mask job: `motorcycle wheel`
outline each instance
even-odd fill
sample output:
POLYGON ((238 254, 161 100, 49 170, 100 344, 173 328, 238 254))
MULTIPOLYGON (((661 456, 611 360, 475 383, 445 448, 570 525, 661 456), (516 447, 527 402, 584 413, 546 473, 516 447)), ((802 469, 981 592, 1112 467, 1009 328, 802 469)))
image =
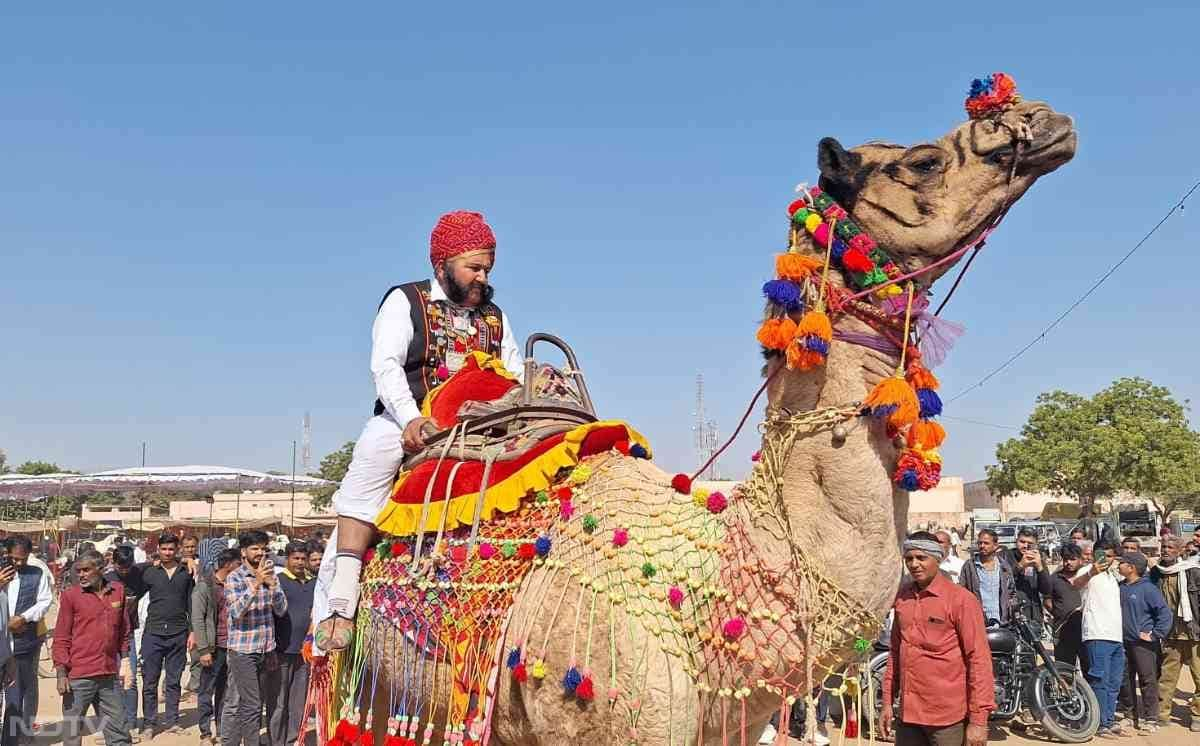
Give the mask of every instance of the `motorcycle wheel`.
POLYGON ((1034 709, 1041 717, 1041 724, 1054 740, 1064 743, 1081 743, 1091 740, 1097 731, 1100 723, 1099 703, 1089 684, 1070 665, 1058 664, 1058 672, 1070 687, 1068 691, 1062 692, 1049 672, 1039 668, 1033 687, 1034 709))
MULTIPOLYGON (((893 738, 885 738, 878 732, 883 703, 882 689, 883 685, 883 677, 887 660, 885 656, 877 656, 870 667, 870 675, 873 680, 869 688, 865 674, 860 678, 861 694, 859 709, 860 731, 865 738, 870 731, 873 724, 874 729, 874 740, 882 742, 891 742, 893 738), (874 716, 872 725, 868 708, 873 712, 874 716), (869 695, 874 694, 873 700, 869 695)), ((899 719, 896 707, 893 711, 893 722, 898 723, 899 719)))

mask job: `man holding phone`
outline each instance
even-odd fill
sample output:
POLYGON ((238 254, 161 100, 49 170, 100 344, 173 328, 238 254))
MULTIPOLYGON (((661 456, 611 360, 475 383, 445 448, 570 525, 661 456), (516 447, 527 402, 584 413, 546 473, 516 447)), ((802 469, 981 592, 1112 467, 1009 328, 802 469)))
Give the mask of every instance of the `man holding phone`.
POLYGON ((1038 543, 1038 534, 1034 528, 1026 526, 1019 530, 1017 538, 1017 547, 1013 550, 1011 559, 1014 567, 1014 588, 1018 603, 1029 619, 1036 633, 1040 636, 1043 625, 1043 599, 1051 594, 1052 590, 1051 576, 1045 567, 1038 543))
POLYGON ((238 695, 237 706, 228 729, 222 733, 223 746, 258 746, 263 702, 260 682, 265 671, 274 664, 275 636, 275 617, 286 615, 287 599, 280 586, 267 550, 268 538, 265 532, 254 530, 242 533, 238 538, 243 564, 226 578, 224 589, 226 612, 228 619, 227 650, 227 665, 238 695))
POLYGON ((1125 669, 1120 585, 1116 574, 1116 547, 1112 542, 1103 541, 1096 543, 1094 562, 1079 569, 1072 583, 1081 593, 1083 607, 1082 630, 1083 645, 1088 661, 1087 679, 1095 693, 1100 706, 1100 727, 1096 737, 1105 738, 1118 738, 1132 734, 1115 723, 1117 699, 1125 669))

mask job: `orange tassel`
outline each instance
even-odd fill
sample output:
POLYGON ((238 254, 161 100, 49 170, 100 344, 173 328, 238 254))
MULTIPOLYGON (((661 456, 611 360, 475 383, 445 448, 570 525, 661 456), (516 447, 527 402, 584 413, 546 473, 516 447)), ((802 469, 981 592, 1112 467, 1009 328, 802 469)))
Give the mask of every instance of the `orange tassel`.
POLYGON ((906 379, 913 389, 926 389, 937 390, 940 386, 938 379, 926 368, 919 361, 915 361, 908 366, 906 379))
POLYGON ((886 417, 887 422, 897 428, 916 423, 921 408, 915 392, 904 378, 893 376, 884 380, 873 389, 864 401, 864 405, 872 410, 872 414, 877 417, 886 417))
POLYGON ((774 350, 785 350, 796 335, 797 324, 789 318, 766 319, 760 327, 756 335, 758 340, 763 347, 774 350))
POLYGON ((910 426, 907 436, 907 443, 910 448, 926 451, 937 448, 944 442, 946 435, 944 428, 937 422, 926 419, 917 421, 910 426))
POLYGON ((787 347, 787 365, 789 369, 806 371, 821 366, 825 361, 825 356, 818 352, 806 349, 799 342, 794 342, 787 347))
POLYGON ((800 282, 821 269, 823 265, 820 260, 791 251, 776 256, 776 273, 778 278, 800 282))
POLYGON ((797 326, 795 333, 796 337, 814 336, 828 343, 832 340, 832 327, 831 322, 827 314, 821 311, 814 310, 804 314, 797 326))

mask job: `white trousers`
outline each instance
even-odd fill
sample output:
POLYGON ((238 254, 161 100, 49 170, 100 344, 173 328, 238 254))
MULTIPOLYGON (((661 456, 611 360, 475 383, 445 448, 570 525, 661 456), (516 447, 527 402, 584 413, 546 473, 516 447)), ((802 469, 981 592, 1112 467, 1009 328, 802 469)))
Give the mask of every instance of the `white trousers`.
MULTIPOLYGON (((403 428, 386 412, 368 420, 355 446, 349 468, 332 500, 333 507, 338 516, 345 516, 372 524, 387 502, 394 478, 403 458, 402 436, 403 428)), ((331 535, 322 559, 315 588, 312 615, 313 623, 319 623, 329 616, 328 597, 334 573, 338 534, 336 528, 331 535)))

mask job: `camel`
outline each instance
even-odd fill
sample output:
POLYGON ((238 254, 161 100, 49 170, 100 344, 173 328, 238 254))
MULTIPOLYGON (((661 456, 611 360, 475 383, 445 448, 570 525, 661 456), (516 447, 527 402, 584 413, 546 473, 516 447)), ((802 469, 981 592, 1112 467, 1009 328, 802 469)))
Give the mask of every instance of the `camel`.
MULTIPOLYGON (((571 476, 576 516, 548 528, 553 549, 521 578, 504 624, 488 694, 477 703, 487 714, 446 741, 515 746, 610 743, 649 746, 746 743, 760 734, 771 716, 854 659, 892 601, 902 573, 899 539, 904 535, 909 494, 892 483, 898 447, 881 422, 859 416, 860 404, 875 384, 895 372, 899 350, 883 352, 834 339, 825 365, 810 371, 788 370, 779 355, 768 357, 767 412, 762 456, 750 480, 731 495, 709 495, 680 485, 650 461, 612 452, 594 457, 571 476)), ((844 207, 906 273, 928 268, 978 237, 1040 178, 1072 159, 1077 141, 1072 120, 1041 102, 1019 102, 996 116, 964 122, 934 142, 907 147, 876 142, 846 149, 831 137, 819 141, 820 188, 844 207)), ((368 642, 387 659, 380 678, 397 682, 405 671, 411 694, 424 703, 450 683, 437 658, 417 670, 412 638, 385 629, 368 642)), ((389 703, 388 687, 380 683, 375 693, 376 743, 382 742, 389 703)), ((434 698, 421 723, 437 723, 431 743, 440 743, 446 714, 434 698)), ((871 333, 869 326, 847 314, 834 318, 837 333, 871 333)), ((820 259, 825 251, 799 230, 797 250, 820 259)), ((952 268, 948 262, 920 276, 926 287, 952 268)), ((370 594, 364 592, 359 617, 370 613, 370 594)), ((835 271, 828 280, 839 287, 844 279, 835 271)))

